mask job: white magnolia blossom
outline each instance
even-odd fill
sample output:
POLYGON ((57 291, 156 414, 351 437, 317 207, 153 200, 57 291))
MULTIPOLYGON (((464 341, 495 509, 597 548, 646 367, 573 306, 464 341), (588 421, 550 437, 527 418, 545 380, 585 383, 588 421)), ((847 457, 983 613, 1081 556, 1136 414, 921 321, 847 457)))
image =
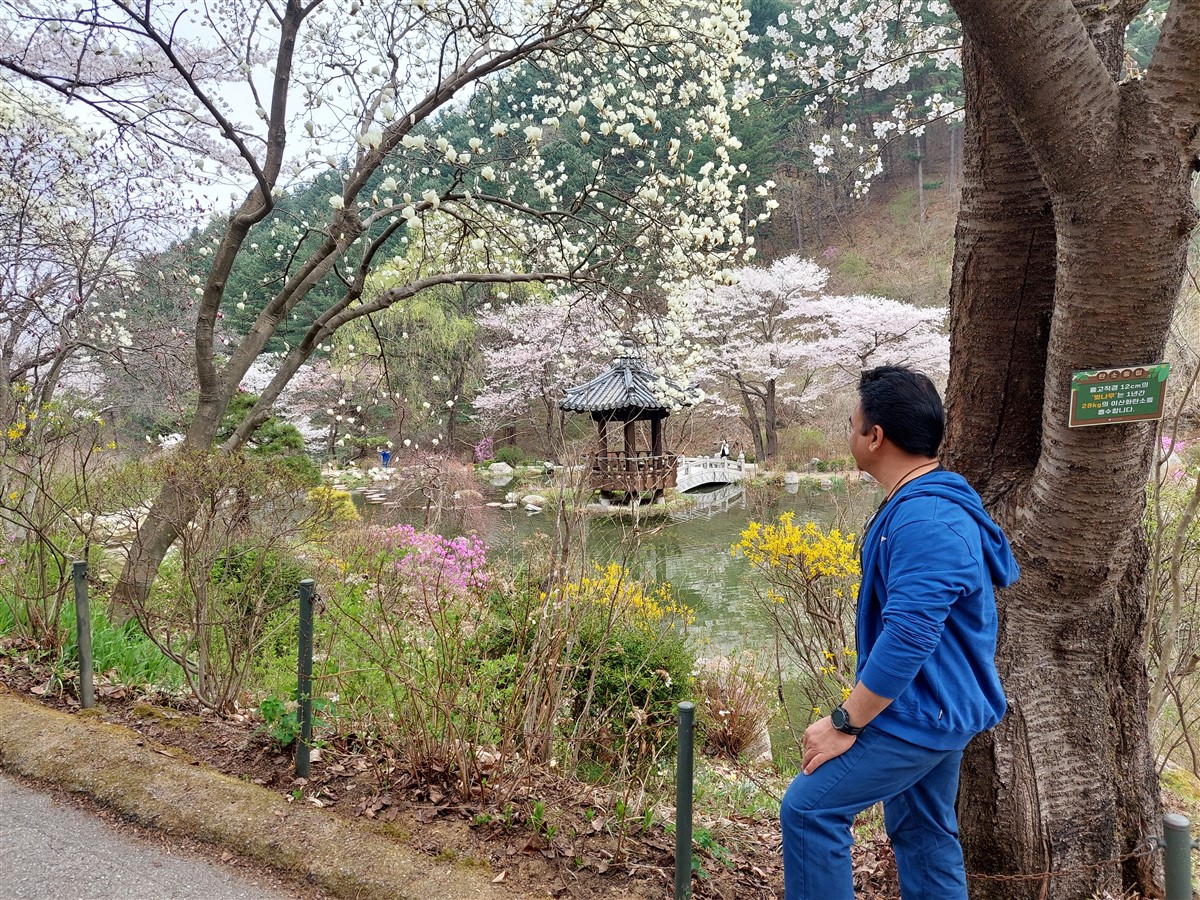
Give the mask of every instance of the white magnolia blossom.
MULTIPOLYGON (((935 0, 916 0, 902 4, 853 4, 840 0, 805 0, 768 27, 763 39, 773 44, 772 64, 778 71, 789 73, 799 81, 808 118, 812 123, 827 120, 825 109, 843 104, 865 91, 884 93, 905 87, 915 72, 958 70, 960 38, 957 21, 946 3, 935 0)), ((933 92, 918 99, 907 92, 884 117, 873 120, 871 136, 861 135, 851 122, 819 135, 809 145, 814 167, 819 173, 837 172, 849 178, 857 193, 866 193, 872 178, 882 172, 881 151, 883 142, 921 133, 935 119, 961 119, 961 99, 933 92)))

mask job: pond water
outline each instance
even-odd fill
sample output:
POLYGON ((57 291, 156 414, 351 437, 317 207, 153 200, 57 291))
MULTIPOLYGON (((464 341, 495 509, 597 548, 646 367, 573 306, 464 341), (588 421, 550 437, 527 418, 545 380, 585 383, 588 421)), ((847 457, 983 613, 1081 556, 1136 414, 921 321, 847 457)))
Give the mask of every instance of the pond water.
MULTIPOLYGON (((586 518, 583 539, 587 558, 602 565, 612 560, 624 562, 634 573, 647 580, 670 583, 677 598, 695 610, 695 620, 690 632, 702 657, 745 650, 766 652, 775 646, 770 628, 747 578, 749 565, 729 552, 750 520, 772 521, 785 511, 793 511, 797 524, 811 520, 826 528, 834 525, 857 533, 880 498, 877 485, 858 482, 856 477, 828 476, 804 480, 798 485, 722 486, 714 490, 691 492, 695 506, 634 527, 631 521, 601 516, 586 518)), ((530 514, 518 505, 515 509, 486 508, 481 533, 494 552, 516 554, 524 541, 553 533, 556 518, 549 512, 530 514)), ((366 514, 375 521, 402 521, 404 510, 371 508, 366 514)), ((502 499, 509 485, 482 487, 488 500, 502 499)), ((536 492, 527 485, 523 493, 536 492)))

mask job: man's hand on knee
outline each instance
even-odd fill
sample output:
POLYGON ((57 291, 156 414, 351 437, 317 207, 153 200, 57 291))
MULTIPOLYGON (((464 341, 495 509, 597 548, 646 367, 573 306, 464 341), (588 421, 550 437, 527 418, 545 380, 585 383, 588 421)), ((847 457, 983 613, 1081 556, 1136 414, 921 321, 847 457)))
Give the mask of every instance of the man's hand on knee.
POLYGON ((845 753, 856 742, 856 737, 840 732, 833 727, 830 717, 827 716, 815 722, 806 729, 803 740, 804 753, 802 765, 802 770, 805 775, 810 775, 824 763, 845 753))

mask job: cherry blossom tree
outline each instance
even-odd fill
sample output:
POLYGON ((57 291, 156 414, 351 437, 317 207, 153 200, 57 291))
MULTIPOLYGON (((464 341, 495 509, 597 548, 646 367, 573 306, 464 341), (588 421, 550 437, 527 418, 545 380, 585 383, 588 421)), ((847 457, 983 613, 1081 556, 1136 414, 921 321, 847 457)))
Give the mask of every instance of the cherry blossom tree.
MULTIPOLYGON (((746 193, 728 156, 738 146, 729 123, 758 89, 743 54, 748 16, 733 0, 669 0, 656 2, 532 0, 524 4, 423 0, 398 6, 331 0, 275 4, 254 0, 185 9, 104 0, 72 12, 49 0, 2 0, 0 9, 9 25, 0 48, 0 66, 86 107, 126 140, 171 151, 181 180, 218 169, 220 179, 250 186, 234 190, 227 225, 212 248, 211 264, 196 285, 195 356, 200 398, 184 439, 184 450, 208 450, 236 387, 278 328, 317 284, 332 276, 341 290, 312 316, 301 341, 289 348, 257 405, 220 449, 236 451, 264 419, 291 376, 343 325, 443 284, 571 282, 583 290, 614 282, 632 294, 656 289, 668 272, 721 280, 734 255, 751 240, 742 208, 746 193), (252 227, 268 217, 288 178, 322 178, 329 187, 327 219, 277 234, 282 273, 277 291, 244 333, 231 335, 227 353, 216 331, 230 273, 252 227), (468 248, 475 256, 460 259, 443 243, 412 279, 366 300, 364 283, 392 245, 406 241, 406 228, 435 212, 453 218, 457 233, 449 248, 468 248), (490 116, 467 120, 475 133, 464 141, 438 133, 439 115, 474 93, 487 94, 490 116), (536 69, 551 89, 511 102, 503 78, 523 68, 536 69), (564 146, 572 147, 585 178, 573 181, 554 156, 564 146), (672 124, 657 112, 665 108, 682 111, 672 124), (247 118, 234 107, 238 96, 254 111, 247 118)), ((143 598, 186 513, 186 493, 167 484, 139 531, 115 594, 118 602, 143 598)))
POLYGON ((702 309, 705 322, 703 342, 710 353, 704 371, 720 385, 716 393, 740 403, 745 427, 752 433, 757 459, 772 459, 776 454, 781 405, 810 403, 825 390, 848 383, 846 373, 885 363, 908 363, 933 372, 946 371, 949 344, 942 333, 945 311, 874 296, 835 296, 824 293, 829 273, 812 261, 791 255, 765 267, 747 267, 736 271, 737 283, 693 295, 690 302, 702 309))
POLYGON ((536 422, 547 454, 556 455, 556 426, 561 426, 561 414, 557 404, 565 390, 611 361, 612 348, 604 339, 604 318, 594 299, 587 296, 573 299, 542 297, 481 312, 477 319, 489 342, 483 351, 483 387, 472 402, 482 426, 493 431, 526 418, 536 422))

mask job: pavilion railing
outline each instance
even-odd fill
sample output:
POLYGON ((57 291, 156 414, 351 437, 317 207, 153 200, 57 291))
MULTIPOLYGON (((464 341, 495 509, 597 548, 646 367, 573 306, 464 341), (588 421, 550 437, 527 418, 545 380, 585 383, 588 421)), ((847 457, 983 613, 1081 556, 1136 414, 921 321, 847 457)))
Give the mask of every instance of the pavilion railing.
POLYGON ((589 458, 591 488, 603 490, 640 491, 658 490, 675 486, 678 455, 670 453, 655 454, 651 451, 638 451, 627 454, 624 450, 592 453, 589 458))

